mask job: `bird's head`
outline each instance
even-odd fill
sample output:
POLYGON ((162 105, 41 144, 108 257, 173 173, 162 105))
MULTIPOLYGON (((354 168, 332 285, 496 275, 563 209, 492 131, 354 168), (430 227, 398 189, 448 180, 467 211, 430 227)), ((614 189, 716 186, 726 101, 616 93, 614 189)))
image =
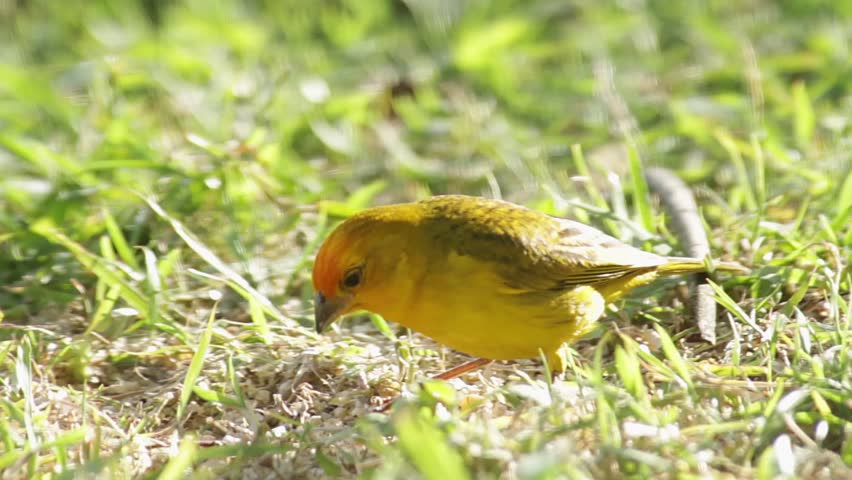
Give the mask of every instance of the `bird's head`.
POLYGON ((319 334, 337 319, 346 314, 358 310, 368 310, 378 313, 398 299, 394 294, 405 280, 400 279, 400 270, 408 263, 409 232, 417 220, 411 203, 372 208, 359 213, 340 224, 323 243, 316 257, 313 273, 313 283, 315 294, 315 315, 316 329, 319 334))

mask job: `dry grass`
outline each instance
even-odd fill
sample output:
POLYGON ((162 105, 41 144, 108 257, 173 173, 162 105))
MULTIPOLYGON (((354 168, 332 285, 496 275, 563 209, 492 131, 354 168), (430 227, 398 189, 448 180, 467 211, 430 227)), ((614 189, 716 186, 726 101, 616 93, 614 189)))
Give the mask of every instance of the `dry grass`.
POLYGON ((564 2, 474 2, 452 9, 446 2, 336 1, 309 8, 286 2, 126 2, 116 6, 88 3, 79 9, 36 0, 0 3, 0 21, 12 38, 0 44, 0 313, 0 478, 8 478, 660 478, 852 478, 852 321, 849 316, 852 249, 848 58, 850 14, 844 5, 757 1, 748 5, 564 2), (313 333, 310 270, 318 243, 338 220, 368 205, 454 192, 500 197, 591 223, 643 248, 663 253, 682 252, 659 207, 643 195, 642 167, 651 164, 672 167, 696 190, 714 255, 751 266, 751 275, 719 277, 717 344, 704 342, 685 308, 684 286, 677 278, 659 281, 612 307, 597 331, 569 349, 570 369, 551 382, 538 362, 497 363, 448 383, 427 378, 467 358, 371 315, 348 319, 321 337, 313 333))

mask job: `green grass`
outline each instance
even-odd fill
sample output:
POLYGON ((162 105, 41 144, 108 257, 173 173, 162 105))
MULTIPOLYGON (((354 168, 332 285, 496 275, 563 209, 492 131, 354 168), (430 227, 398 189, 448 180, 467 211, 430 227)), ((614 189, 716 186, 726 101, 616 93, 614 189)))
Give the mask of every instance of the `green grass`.
POLYGON ((0 4, 0 478, 185 478, 301 477, 430 478, 852 478, 852 320, 849 315, 852 247, 852 10, 846 1, 620 2, 390 0, 86 2, 79 6, 32 0, 0 4), (497 364, 450 383, 423 381, 464 357, 376 317, 353 317, 320 337, 313 332, 311 265, 319 243, 338 220, 366 206, 449 192, 501 197, 547 212, 588 221, 640 247, 663 253, 683 252, 639 173, 651 165, 672 167, 696 192, 715 256, 749 265, 752 274, 714 279, 720 307, 716 345, 705 343, 685 310, 682 284, 673 278, 642 289, 611 308, 597 331, 567 351, 570 369, 551 383, 536 360, 497 364), (374 410, 400 395, 387 414, 374 410))

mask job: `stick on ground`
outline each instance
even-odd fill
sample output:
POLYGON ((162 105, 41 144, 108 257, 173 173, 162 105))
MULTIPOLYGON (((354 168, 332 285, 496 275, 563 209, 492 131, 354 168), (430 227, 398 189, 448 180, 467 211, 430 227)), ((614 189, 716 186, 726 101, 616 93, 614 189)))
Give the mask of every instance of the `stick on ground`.
MULTIPOLYGON (((648 185, 660 198, 664 209, 670 216, 677 235, 684 246, 686 255, 697 258, 705 258, 710 252, 710 247, 694 196, 689 188, 678 176, 668 169, 657 167, 647 168, 645 175, 648 185)), ((716 342, 716 304, 711 286, 706 281, 709 276, 705 273, 695 273, 690 276, 691 307, 702 338, 711 343, 716 342)))

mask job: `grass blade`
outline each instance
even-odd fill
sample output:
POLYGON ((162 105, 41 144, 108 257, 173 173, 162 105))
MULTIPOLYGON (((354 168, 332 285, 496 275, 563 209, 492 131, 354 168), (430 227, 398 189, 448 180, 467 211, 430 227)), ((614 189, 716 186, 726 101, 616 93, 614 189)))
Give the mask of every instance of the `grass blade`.
POLYGON ((201 337, 186 374, 182 389, 181 389, 177 411, 177 419, 182 420, 184 416, 186 407, 189 401, 203 366, 207 351, 212 337, 213 325, 218 306, 218 301, 211 310, 206 327, 201 337))
POLYGON ((158 480, 178 480, 186 478, 187 473, 191 471, 191 467, 195 461, 196 457, 197 448, 195 436, 190 434, 185 437, 181 440, 177 454, 168 462, 158 476, 158 480))
POLYGON ((652 234, 656 231, 651 207, 648 186, 645 178, 644 171, 639 153, 637 147, 632 144, 628 144, 628 159, 633 189, 633 193, 634 207, 638 213, 643 228, 652 234))
POLYGON ((793 84, 794 129, 796 139, 800 147, 807 147, 811 142, 816 123, 813 108, 804 81, 799 81, 793 84))
POLYGON ((120 258, 129 266, 135 270, 141 270, 134 254, 116 221, 107 208, 102 209, 105 226, 110 237, 113 245, 120 258))
POLYGON ((395 419, 396 430, 400 445, 425 479, 430 480, 457 479, 462 480, 470 478, 465 466, 463 459, 455 448, 450 445, 446 436, 434 423, 420 413, 419 409, 411 408, 406 408, 395 419))
POLYGON ((263 308, 264 312, 285 323, 289 324, 293 321, 282 315, 269 299, 257 290, 246 280, 235 271, 224 263, 216 254, 200 241, 179 221, 171 216, 152 198, 144 198, 153 211, 164 220, 168 222, 172 228, 191 249, 226 278, 230 282, 240 287, 238 291, 245 297, 250 296, 263 308))

